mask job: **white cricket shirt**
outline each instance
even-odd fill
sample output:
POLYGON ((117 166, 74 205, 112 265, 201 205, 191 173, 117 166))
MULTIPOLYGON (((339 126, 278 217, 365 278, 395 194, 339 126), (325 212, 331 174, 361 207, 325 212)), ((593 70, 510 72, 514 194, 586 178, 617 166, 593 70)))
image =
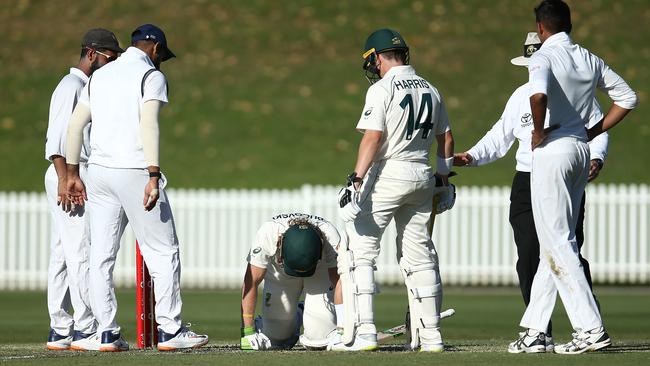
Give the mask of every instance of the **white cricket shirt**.
POLYGON ((283 268, 278 262, 280 251, 278 250, 279 238, 289 227, 291 221, 297 218, 307 218, 310 222, 321 230, 324 235, 324 243, 322 257, 317 266, 317 271, 326 270, 328 268, 336 268, 337 264, 336 255, 336 249, 341 240, 338 230, 329 222, 323 218, 318 216, 299 213, 287 213, 274 216, 271 220, 264 223, 257 232, 255 240, 252 245, 246 260, 252 265, 259 268, 267 269, 267 276, 270 275, 277 279, 282 278, 295 278, 285 274, 283 268))
POLYGON ((547 95, 548 100, 549 120, 545 123, 545 127, 559 123, 560 127, 549 134, 549 138, 568 136, 586 140, 585 124, 592 112, 596 87, 608 93, 609 97, 619 106, 626 109, 633 109, 637 103, 637 98, 634 92, 623 79, 607 66, 602 59, 592 54, 587 50, 573 43, 567 33, 561 32, 553 35, 544 42, 539 50, 531 56, 529 67, 530 96, 540 93, 547 95))
POLYGON ((388 159, 417 162, 429 164, 429 152, 436 135, 442 134, 450 130, 449 119, 441 96, 437 89, 430 83, 416 74, 414 68, 408 65, 393 67, 377 82, 368 89, 364 108, 356 128, 361 131, 370 130, 383 131, 382 143, 373 161, 388 159))
MULTIPOLYGON (((88 76, 81 70, 77 68, 70 68, 70 73, 63 77, 55 89, 51 98, 49 110, 48 127, 46 135, 45 154, 45 159, 50 160, 53 155, 65 156, 67 131, 70 118, 75 106, 84 87, 88 81, 88 76)), ((81 163, 87 162, 90 150, 89 139, 91 124, 87 124, 83 131, 83 141, 80 158, 81 163)))
POLYGON ((149 100, 158 100, 164 103, 168 103, 166 79, 164 75, 157 71, 150 74, 145 81, 143 96, 141 84, 145 73, 155 66, 144 52, 135 47, 129 47, 118 59, 104 66, 95 72, 81 94, 79 101, 90 108, 92 121, 92 127, 90 137, 91 154, 88 163, 113 168, 146 168, 148 165, 145 160, 140 133, 140 114, 143 103, 149 100))
MULTIPOLYGON (((532 161, 531 139, 533 128, 533 123, 529 98, 530 94, 530 84, 526 83, 516 89, 509 99, 500 118, 486 134, 468 152, 474 159, 472 166, 481 166, 492 162, 504 156, 517 139, 519 144, 516 156, 516 171, 530 172, 532 161)), ((608 148, 608 134, 604 132, 589 142, 591 159, 598 159, 605 161, 608 148)), ((586 127, 591 127, 600 121, 603 117, 600 107, 594 98, 590 116, 586 127)), ((548 122, 549 114, 547 109, 546 122, 548 122)))

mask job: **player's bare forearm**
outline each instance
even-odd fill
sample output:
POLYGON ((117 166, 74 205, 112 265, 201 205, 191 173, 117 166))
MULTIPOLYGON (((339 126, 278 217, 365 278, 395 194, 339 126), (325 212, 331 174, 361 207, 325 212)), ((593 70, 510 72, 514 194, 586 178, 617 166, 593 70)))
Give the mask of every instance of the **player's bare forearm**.
POLYGON ((64 157, 60 155, 54 155, 50 157, 56 173, 58 178, 57 191, 57 204, 62 205, 63 211, 69 212, 71 208, 70 202, 67 198, 67 172, 66 161, 64 157))
POLYGON ((453 159, 454 155, 454 141, 452 132, 450 130, 446 132, 435 136, 437 144, 436 159, 436 169, 437 167, 436 176, 441 178, 444 185, 448 185, 448 178, 449 170, 452 166, 447 166, 448 163, 453 164, 453 161, 450 163, 448 159, 453 159))
POLYGON ((533 119, 533 124, 534 126, 531 141, 531 147, 533 150, 543 142, 546 138, 546 131, 544 131, 544 122, 546 117, 547 101, 547 95, 542 93, 538 93, 531 96, 530 99, 531 112, 533 119))
POLYGON ((453 157, 454 153, 454 140, 453 135, 451 129, 443 134, 436 135, 437 145, 437 155, 442 158, 446 158, 453 157))
POLYGON ((544 122, 546 117, 547 103, 547 98, 546 94, 541 93, 537 93, 530 97, 531 112, 533 119, 534 131, 541 132, 544 128, 544 122))
POLYGON ((242 289, 242 301, 241 305, 242 327, 250 327, 254 326, 254 320, 255 308, 258 292, 258 287, 264 277, 266 270, 248 264, 245 274, 242 289))
POLYGON ((55 155, 51 156, 52 165, 53 164, 59 181, 65 181, 65 180, 67 176, 67 172, 66 161, 64 157, 59 155, 55 155))
POLYGON ((588 137, 590 141, 594 138, 602 133, 607 131, 623 120, 630 110, 621 107, 613 103, 609 110, 603 119, 599 123, 595 125, 587 131, 588 137))
POLYGON ((357 176, 363 179, 371 165, 380 146, 383 134, 383 131, 371 130, 366 130, 360 143, 357 160, 354 171, 357 173, 357 176))

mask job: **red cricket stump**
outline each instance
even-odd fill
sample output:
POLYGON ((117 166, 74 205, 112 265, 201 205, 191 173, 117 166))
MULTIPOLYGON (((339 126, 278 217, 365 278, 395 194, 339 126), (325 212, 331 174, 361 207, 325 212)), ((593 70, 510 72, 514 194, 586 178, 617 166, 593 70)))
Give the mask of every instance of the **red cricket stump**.
POLYGON ((153 287, 153 283, 145 262, 141 254, 138 242, 136 240, 136 316, 137 328, 137 349, 151 348, 157 344, 157 324, 155 320, 155 301, 153 287))

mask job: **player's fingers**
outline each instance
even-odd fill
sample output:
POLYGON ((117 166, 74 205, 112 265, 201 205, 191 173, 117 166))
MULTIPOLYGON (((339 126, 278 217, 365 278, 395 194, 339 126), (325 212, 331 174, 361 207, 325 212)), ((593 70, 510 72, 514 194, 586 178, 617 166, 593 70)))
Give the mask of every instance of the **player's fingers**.
POLYGON ((456 166, 463 166, 467 164, 466 159, 460 154, 456 154, 454 157, 453 161, 453 165, 456 166))
POLYGON ((155 205, 159 197, 159 193, 158 189, 152 189, 149 193, 145 198, 146 202, 145 201, 144 207, 146 211, 150 211, 155 205))
POLYGON ((157 197, 151 197, 150 195, 150 198, 145 208, 146 211, 151 211, 155 206, 157 201, 157 197))

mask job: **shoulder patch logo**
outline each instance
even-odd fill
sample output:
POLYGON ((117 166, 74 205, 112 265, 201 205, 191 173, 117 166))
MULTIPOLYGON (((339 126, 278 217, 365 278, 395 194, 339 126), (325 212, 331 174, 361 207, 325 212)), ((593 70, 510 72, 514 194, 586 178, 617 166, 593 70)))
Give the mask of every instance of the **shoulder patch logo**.
POLYGON ((363 113, 365 117, 366 115, 366 117, 369 116, 372 112, 373 108, 372 107, 370 108, 363 113))
POLYGON ((261 252, 262 248, 261 250, 261 247, 257 247, 253 249, 252 252, 253 254, 257 254, 261 252))
POLYGON ((521 120, 522 126, 526 126, 531 124, 532 122, 532 116, 530 113, 526 113, 522 115, 521 120))

